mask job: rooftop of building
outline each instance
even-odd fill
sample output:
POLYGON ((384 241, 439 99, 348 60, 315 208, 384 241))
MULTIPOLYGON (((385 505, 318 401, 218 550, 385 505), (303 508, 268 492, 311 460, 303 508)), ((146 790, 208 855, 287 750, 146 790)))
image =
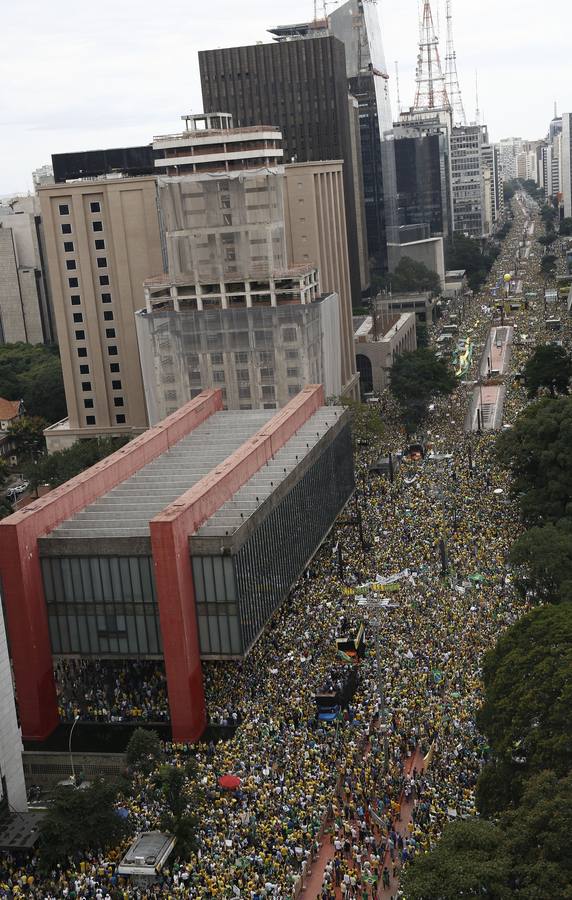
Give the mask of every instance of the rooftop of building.
POLYGON ((223 282, 233 284, 247 280, 254 280, 258 278, 265 280, 271 278, 276 280, 287 279, 296 279, 313 274, 316 270, 316 266, 311 264, 291 265, 286 268, 269 272, 267 267, 250 266, 247 276, 238 274, 221 279, 198 279, 192 274, 173 276, 167 273, 162 273, 145 279, 144 286, 156 288, 160 287, 183 286, 193 283, 212 284, 223 282))
MULTIPOLYGON (((50 542, 69 539, 148 538, 150 533, 149 522, 219 466, 245 443, 253 439, 276 414, 276 410, 220 410, 163 453, 53 530, 46 539, 50 542)), ((231 535, 241 527, 256 510, 304 459, 345 411, 341 407, 321 407, 312 415, 260 470, 254 473, 246 483, 204 523, 197 533, 198 538, 231 535)))
POLYGON ((401 314, 392 314, 378 315, 376 324, 377 330, 377 336, 375 333, 373 316, 361 316, 353 318, 354 330, 354 337, 356 341, 377 342, 386 342, 391 341, 393 337, 414 319, 414 313, 403 313, 401 314))
POLYGON ((0 420, 7 421, 16 418, 20 415, 22 400, 10 400, 0 397, 0 420))

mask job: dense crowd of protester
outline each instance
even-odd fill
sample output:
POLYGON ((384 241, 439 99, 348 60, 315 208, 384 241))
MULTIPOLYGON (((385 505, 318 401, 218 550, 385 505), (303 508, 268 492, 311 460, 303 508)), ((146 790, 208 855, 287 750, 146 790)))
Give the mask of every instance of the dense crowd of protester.
MULTIPOLYGON (((118 853, 76 861, 53 871, 40 885, 34 858, 24 864, 5 856, 0 869, 0 897, 124 899, 142 897, 241 898, 292 897, 302 874, 325 858, 320 896, 324 900, 397 896, 399 869, 417 853, 432 848, 449 819, 475 815, 474 787, 488 748, 475 726, 475 714, 481 700, 480 660, 502 631, 520 615, 527 604, 514 590, 507 564, 509 548, 520 528, 515 506, 509 500, 506 476, 494 458, 494 433, 468 435, 463 431, 471 387, 490 323, 488 290, 502 275, 521 238, 526 215, 518 205, 515 224, 485 290, 466 306, 462 328, 475 344, 473 368, 451 398, 437 402, 428 424, 427 441, 447 459, 403 463, 393 482, 370 473, 369 466, 381 450, 402 451, 406 441, 395 406, 387 395, 382 399, 383 436, 365 435, 356 466, 365 543, 354 528, 342 527, 324 545, 250 654, 242 662, 208 663, 204 667, 210 721, 237 726, 233 738, 193 749, 204 799, 198 812, 197 850, 187 859, 168 864, 152 889, 138 889, 114 874, 118 853), (315 693, 338 686, 336 640, 340 633, 354 633, 365 620, 367 647, 375 647, 370 612, 358 603, 387 595, 361 586, 397 575, 380 623, 381 675, 386 705, 381 704, 375 653, 368 653, 359 665, 359 686, 343 715, 325 724, 316 715, 315 693), (218 779, 229 772, 241 780, 235 792, 221 789, 218 779)), ((96 662, 97 676, 82 662, 58 664, 57 678, 62 719, 81 717, 114 721, 162 721, 168 713, 164 677, 159 664, 96 662)), ((128 814, 134 830, 158 827, 161 809, 148 776, 137 776, 128 814)), ((538 289, 539 299, 515 314, 517 333, 545 339, 541 281, 532 260, 526 288, 538 289)), ((508 378, 506 417, 509 423, 527 401, 518 381, 508 378)), ((517 340, 511 370, 516 371, 527 356, 517 340)))

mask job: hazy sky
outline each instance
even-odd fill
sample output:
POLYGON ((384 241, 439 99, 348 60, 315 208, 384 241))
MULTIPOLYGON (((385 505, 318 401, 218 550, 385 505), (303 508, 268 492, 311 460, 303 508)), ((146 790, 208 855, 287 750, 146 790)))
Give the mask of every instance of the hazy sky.
MULTIPOLYGON (((153 135, 179 130, 181 113, 202 111, 197 50, 266 41, 266 26, 307 20, 313 16, 313 0, 270 3, 266 0, 199 2, 195 0, 72 0, 21 0, 2 4, 2 32, 0 56, 0 195, 31 188, 31 170, 50 161, 50 153, 148 143, 153 135)), ((572 111, 572 81, 569 62, 572 7, 570 0, 551 0, 544 15, 536 0, 454 0, 455 35, 459 75, 468 117, 475 118, 475 73, 478 69, 480 106, 493 141, 512 134, 532 139, 545 135, 556 99, 559 111, 572 111)), ((379 0, 378 6, 392 90, 395 99, 395 60, 399 61, 402 105, 412 104, 418 35, 418 0, 379 0)), ((445 25, 443 0, 441 53, 444 57, 445 25)), ((435 20, 438 2, 433 0, 435 20)), ((338 4, 328 2, 328 11, 338 4)))

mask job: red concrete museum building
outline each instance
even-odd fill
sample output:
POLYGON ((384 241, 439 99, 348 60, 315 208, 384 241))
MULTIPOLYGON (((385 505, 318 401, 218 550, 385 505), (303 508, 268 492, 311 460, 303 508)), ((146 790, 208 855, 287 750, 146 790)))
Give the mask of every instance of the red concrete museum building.
POLYGON ((0 522, 0 582, 23 735, 26 740, 44 740, 59 723, 53 668, 53 658, 63 656, 101 659, 164 658, 174 740, 197 741, 207 721, 200 659, 240 658, 248 652, 309 562, 355 488, 349 419, 345 409, 324 405, 323 387, 310 384, 280 410, 224 410, 221 390, 208 390, 104 460, 0 522))

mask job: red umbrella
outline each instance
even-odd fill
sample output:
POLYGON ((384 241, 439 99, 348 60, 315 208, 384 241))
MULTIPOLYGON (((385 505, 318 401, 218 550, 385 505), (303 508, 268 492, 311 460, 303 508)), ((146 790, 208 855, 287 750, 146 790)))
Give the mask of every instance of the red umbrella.
POLYGON ((241 780, 236 776, 229 774, 222 776, 218 779, 218 783, 220 787, 226 790, 235 790, 239 788, 241 784, 241 780))

